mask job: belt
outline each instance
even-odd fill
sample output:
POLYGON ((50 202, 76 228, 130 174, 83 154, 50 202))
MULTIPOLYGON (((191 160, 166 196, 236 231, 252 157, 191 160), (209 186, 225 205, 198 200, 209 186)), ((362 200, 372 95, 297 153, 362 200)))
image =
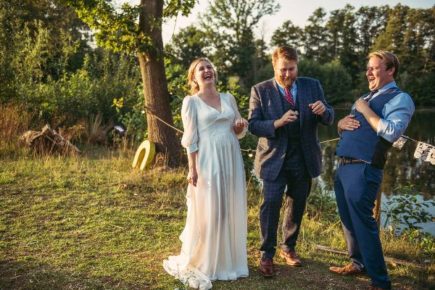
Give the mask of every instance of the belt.
POLYGON ((349 157, 339 157, 338 161, 339 165, 355 164, 362 163, 369 163, 365 161, 360 159, 357 159, 349 157))

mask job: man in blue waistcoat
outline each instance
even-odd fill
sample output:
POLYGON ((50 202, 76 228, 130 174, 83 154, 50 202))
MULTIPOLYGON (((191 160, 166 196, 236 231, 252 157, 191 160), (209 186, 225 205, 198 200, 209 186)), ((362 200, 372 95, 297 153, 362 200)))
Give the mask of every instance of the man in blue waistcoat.
POLYGON ((298 57, 295 49, 287 47, 279 47, 272 53, 272 61, 275 78, 260 83, 252 87, 249 108, 249 130, 255 135, 259 137, 254 165, 256 175, 263 180, 263 193, 264 199, 260 211, 260 223, 262 239, 261 249, 260 271, 264 277, 272 277, 275 273, 273 262, 277 240, 277 231, 280 212, 284 191, 286 198, 285 211, 282 224, 283 240, 281 246, 280 256, 291 266, 301 266, 301 261, 295 250, 296 243, 307 199, 311 186, 311 179, 319 175, 321 168, 321 153, 317 133, 317 127, 319 123, 329 125, 333 124, 334 112, 325 100, 322 88, 319 81, 311 78, 297 77, 297 69, 298 57))
POLYGON ((383 255, 377 224, 373 216, 374 201, 381 184, 387 152, 391 146, 404 132, 410 121, 415 109, 413 102, 410 96, 398 88, 394 80, 399 70, 399 60, 393 53, 385 51, 377 51, 369 54, 366 74, 369 85, 370 93, 359 99, 355 103, 350 114, 339 121, 337 126, 341 137, 336 150, 339 162, 334 185, 337 204, 347 244, 351 262, 343 267, 330 267, 330 271, 338 274, 349 275, 366 272, 371 278, 370 289, 391 289, 391 284, 387 271, 383 255))

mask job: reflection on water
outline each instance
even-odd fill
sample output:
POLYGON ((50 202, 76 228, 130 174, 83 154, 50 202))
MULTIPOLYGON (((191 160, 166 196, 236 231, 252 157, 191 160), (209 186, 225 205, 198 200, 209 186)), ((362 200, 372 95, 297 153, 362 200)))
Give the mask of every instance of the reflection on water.
MULTIPOLYGON (((418 192, 422 194, 425 199, 431 199, 435 198, 435 166, 429 163, 418 160, 413 157, 417 142, 408 141, 401 150, 391 147, 384 171, 384 176, 382 186, 382 192, 387 197, 397 193, 397 189, 406 186, 412 186, 418 192)), ((426 110, 421 112, 417 110, 405 134, 413 139, 431 144, 435 144, 435 111, 426 110)), ((323 167, 323 172, 318 181, 326 190, 333 191, 333 178, 337 164, 335 156, 335 150, 337 142, 322 143, 323 167)), ((335 124, 329 127, 319 126, 319 140, 321 141, 333 139, 338 137, 336 126, 337 121, 350 112, 347 110, 336 110, 336 117, 335 124)), ((431 233, 435 236, 435 230, 432 224, 431 233)), ((433 212, 434 208, 430 210, 433 212)))

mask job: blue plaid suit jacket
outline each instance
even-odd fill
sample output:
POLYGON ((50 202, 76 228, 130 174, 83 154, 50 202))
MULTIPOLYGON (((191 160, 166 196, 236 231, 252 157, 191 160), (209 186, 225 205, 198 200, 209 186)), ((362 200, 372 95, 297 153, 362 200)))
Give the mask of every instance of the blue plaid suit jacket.
MULTIPOLYGON (((257 176, 262 179, 271 180, 276 179, 283 165, 287 151, 288 137, 287 130, 283 127, 275 129, 273 123, 285 113, 275 79, 271 79, 260 83, 252 87, 249 105, 249 114, 248 119, 250 132, 259 137, 254 164, 254 169, 257 176)), ((318 80, 299 76, 296 80, 298 90, 297 97, 299 104, 299 114, 301 129, 301 145, 307 170, 312 178, 319 176, 322 168, 322 162, 320 146, 317 133, 317 126, 320 122, 325 125, 332 125, 334 118, 334 112, 332 107, 325 101, 323 90, 318 80), (321 117, 312 113, 308 105, 318 100, 322 101, 326 105, 326 110, 321 117)))

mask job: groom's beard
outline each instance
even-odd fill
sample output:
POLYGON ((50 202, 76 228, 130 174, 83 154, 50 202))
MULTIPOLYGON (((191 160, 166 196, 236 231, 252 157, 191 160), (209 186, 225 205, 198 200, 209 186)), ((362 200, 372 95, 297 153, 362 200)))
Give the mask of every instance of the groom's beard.
POLYGON ((295 80, 296 80, 296 76, 292 77, 288 76, 289 77, 284 77, 278 76, 277 80, 280 85, 285 88, 290 88, 295 80))

